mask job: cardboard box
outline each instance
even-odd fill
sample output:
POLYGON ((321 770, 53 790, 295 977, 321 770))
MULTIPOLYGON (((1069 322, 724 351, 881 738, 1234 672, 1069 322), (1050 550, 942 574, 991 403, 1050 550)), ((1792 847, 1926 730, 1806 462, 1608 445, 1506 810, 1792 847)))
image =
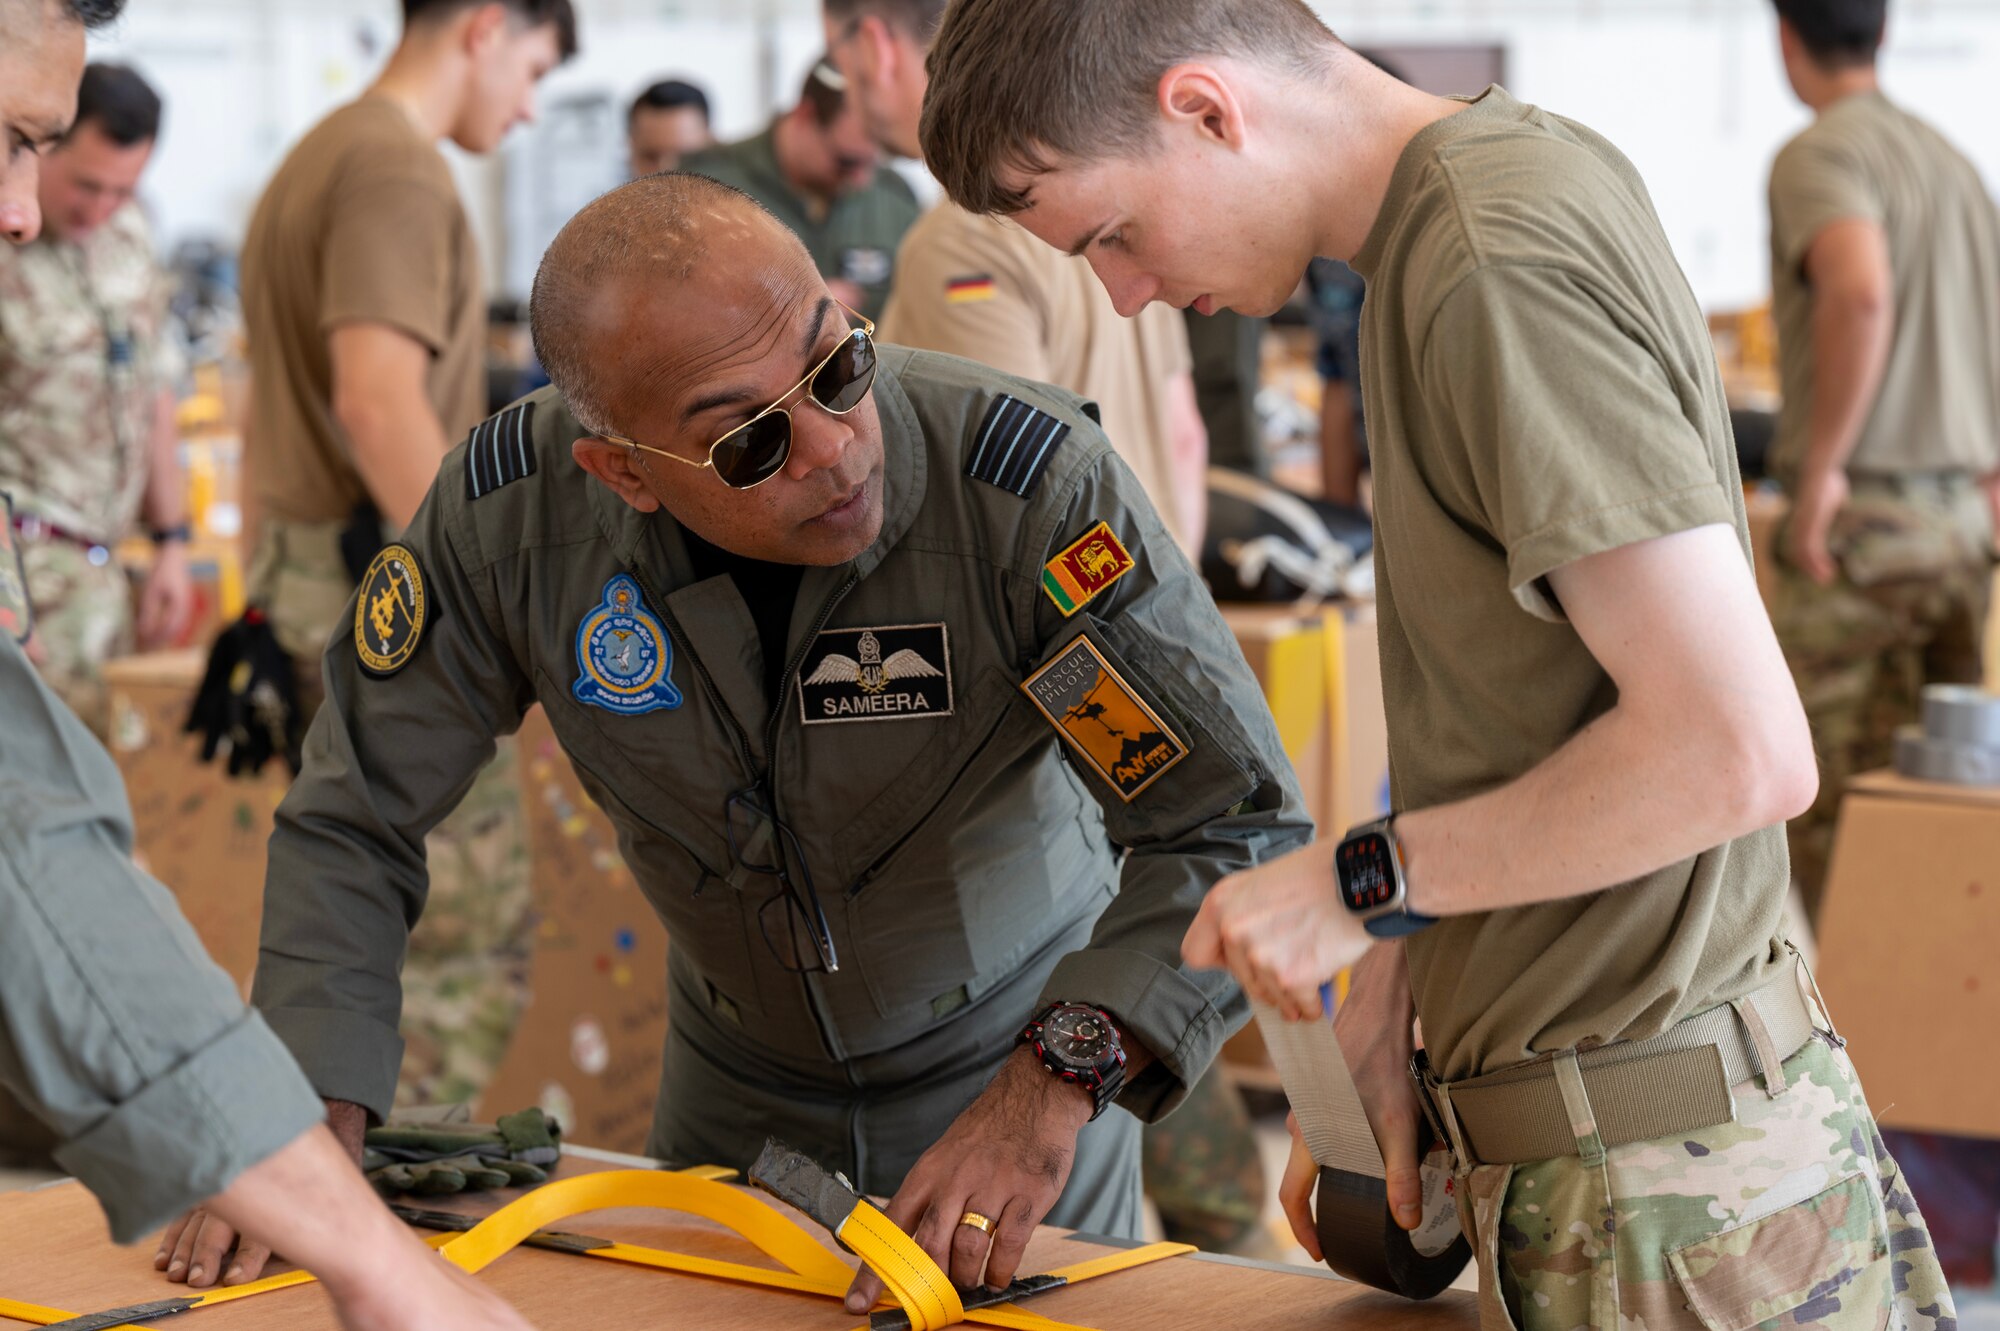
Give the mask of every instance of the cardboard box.
POLYGON ((289 771, 278 761, 256 779, 231 779, 222 764, 199 762, 199 737, 181 733, 190 703, 206 667, 206 651, 193 648, 114 660, 104 669, 110 705, 110 747, 125 783, 134 819, 136 860, 171 889, 208 951, 247 995, 257 956, 267 850, 275 810, 289 783, 289 771))
POLYGON ((1856 778, 1843 803, 1820 922, 1818 982, 1880 1120, 1889 1127, 2000 1139, 2000 1066, 1987 1056, 2000 1023, 2000 966, 1995 963, 1995 940, 2000 938, 2000 791, 1911 781, 1889 771, 1856 778))
POLYGON ((563 1124, 567 1139, 617 1151, 643 1152, 651 1127, 667 1026, 666 931, 622 860, 612 824, 583 791, 539 707, 528 714, 517 740, 538 923, 530 981, 531 997, 507 1054, 481 1100, 488 1115, 539 1103, 563 1124))

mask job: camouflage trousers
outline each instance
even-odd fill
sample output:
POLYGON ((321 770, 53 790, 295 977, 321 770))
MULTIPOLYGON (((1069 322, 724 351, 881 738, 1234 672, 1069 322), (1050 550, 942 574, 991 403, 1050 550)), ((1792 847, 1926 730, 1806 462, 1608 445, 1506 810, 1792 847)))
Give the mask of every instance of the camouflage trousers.
MULTIPOLYGON (((406 1044, 395 1099, 396 1107, 476 1101, 489 1084, 509 1046, 526 1003, 533 934, 531 876, 515 744, 509 737, 454 811, 429 834, 425 847, 431 885, 422 917, 412 933, 402 971, 403 999, 400 1030, 406 1044)), ((328 643, 349 649, 354 586, 339 552, 339 524, 272 523, 266 525, 249 576, 249 598, 265 607, 279 641, 295 658, 303 706, 314 712, 322 699, 321 658, 328 643)))
POLYGON ((66 540, 20 541, 19 545, 34 613, 34 654, 43 679, 101 740, 108 735, 109 706, 101 669, 109 659, 132 652, 134 640, 133 592, 129 579, 117 559, 107 553, 102 564, 93 563, 86 548, 66 540))
POLYGON ((1185 1100, 1170 1115, 1144 1128, 1142 1138, 1142 1176, 1145 1193, 1157 1206, 1168 1241, 1192 1244, 1206 1251, 1274 1260, 1280 1252, 1263 1223, 1267 1194, 1266 1173, 1250 1118, 1239 1092, 1218 1062, 1191 1088, 1185 1100))
POLYGON ((1773 623, 1805 707, 1821 767, 1816 803, 1788 826, 1792 868, 1810 914, 1817 919, 1842 794, 1852 777, 1893 763, 1895 728, 1920 721, 1922 687, 1934 683, 1979 683, 1983 676, 1983 646, 1993 575, 1991 514, 1984 495, 1969 479, 1957 476, 1855 477, 1850 500, 1835 520, 1828 544, 1841 572, 1824 588, 1782 560, 1772 607, 1773 623))
POLYGON ((1482 1165, 1459 1177, 1460 1207, 1480 1262, 1482 1331, 1572 1331, 1576 1327, 1642 1331, 1789 1331, 1953 1331, 1955 1310, 1922 1216, 1880 1135, 1846 1054, 1819 1034, 1782 1066, 1788 1085, 1774 1097, 1756 1083, 1736 1088, 1736 1120, 1664 1139, 1603 1149, 1586 1117, 1578 1155, 1518 1166, 1482 1165))

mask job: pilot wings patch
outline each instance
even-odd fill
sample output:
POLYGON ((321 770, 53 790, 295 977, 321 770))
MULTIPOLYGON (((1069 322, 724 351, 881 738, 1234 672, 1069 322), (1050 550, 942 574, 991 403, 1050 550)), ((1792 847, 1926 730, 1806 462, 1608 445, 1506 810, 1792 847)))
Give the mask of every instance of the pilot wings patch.
POLYGON ((916 625, 828 630, 817 636, 800 669, 799 690, 802 723, 809 725, 859 721, 919 719, 952 715, 953 700, 947 626, 942 623, 916 625))

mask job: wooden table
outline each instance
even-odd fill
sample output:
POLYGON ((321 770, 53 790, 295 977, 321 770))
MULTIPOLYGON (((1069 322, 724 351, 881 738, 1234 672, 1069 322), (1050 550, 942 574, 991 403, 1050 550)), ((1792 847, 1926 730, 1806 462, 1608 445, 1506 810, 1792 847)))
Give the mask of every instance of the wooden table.
MULTIPOLYGON (((1262 1331, 1339 1328, 1343 1331, 1470 1331, 1478 1321, 1471 1296, 1451 1291, 1430 1304, 1413 1304, 1318 1271, 1201 1254, 1180 1257, 1040 1296, 1025 1306, 1053 1318, 1107 1331, 1262 1331)), ((711 1331, 757 1331, 778 1327, 810 1331, 852 1331, 860 1321, 831 1300, 633 1267, 599 1259, 521 1248, 498 1260, 479 1277, 546 1331, 658 1331, 667 1326, 711 1331)), ((33 1192, 0 1195, 0 1296, 85 1313, 175 1296, 181 1291, 152 1270, 153 1242, 122 1250, 109 1243, 97 1203, 83 1187, 70 1181, 33 1192)), ((772 1264, 745 1240, 704 1220, 662 1211, 603 1211, 562 1223, 565 1229, 657 1247, 760 1265, 772 1264)), ((172 1331, 231 1331, 282 1326, 285 1331, 337 1331, 328 1303, 319 1287, 310 1285, 192 1312, 159 1323, 172 1331)), ((1042 1271, 1090 1258, 1119 1243, 1044 1227, 1030 1245, 1025 1271, 1042 1271)), ((463 1200, 454 1209, 484 1213, 515 1195, 510 1191, 463 1200)), ((760 1192, 756 1197, 791 1216, 825 1241, 824 1231, 760 1192)), ((566 1171, 610 1166, 572 1159, 566 1171)), ((453 1199, 412 1199, 412 1204, 435 1206, 453 1199)), ((8 1331, 26 1324, 0 1318, 8 1331)))

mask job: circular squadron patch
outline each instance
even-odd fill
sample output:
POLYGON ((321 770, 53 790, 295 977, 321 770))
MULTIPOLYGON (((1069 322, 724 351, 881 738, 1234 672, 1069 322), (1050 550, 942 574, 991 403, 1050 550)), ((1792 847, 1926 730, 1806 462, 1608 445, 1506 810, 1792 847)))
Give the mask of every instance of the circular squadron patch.
POLYGON ((355 611, 354 638, 359 661, 365 670, 378 677, 392 676, 410 662, 421 643, 427 623, 429 605, 424 577, 414 554, 406 545, 390 544, 374 556, 361 582, 355 611))
POLYGON ((573 695, 581 702, 626 716, 681 707, 684 698, 669 677, 672 666, 672 646, 659 622, 645 607, 637 581, 628 574, 617 574, 606 585, 601 603, 584 618, 578 629, 576 648, 580 673, 573 686, 573 695))

